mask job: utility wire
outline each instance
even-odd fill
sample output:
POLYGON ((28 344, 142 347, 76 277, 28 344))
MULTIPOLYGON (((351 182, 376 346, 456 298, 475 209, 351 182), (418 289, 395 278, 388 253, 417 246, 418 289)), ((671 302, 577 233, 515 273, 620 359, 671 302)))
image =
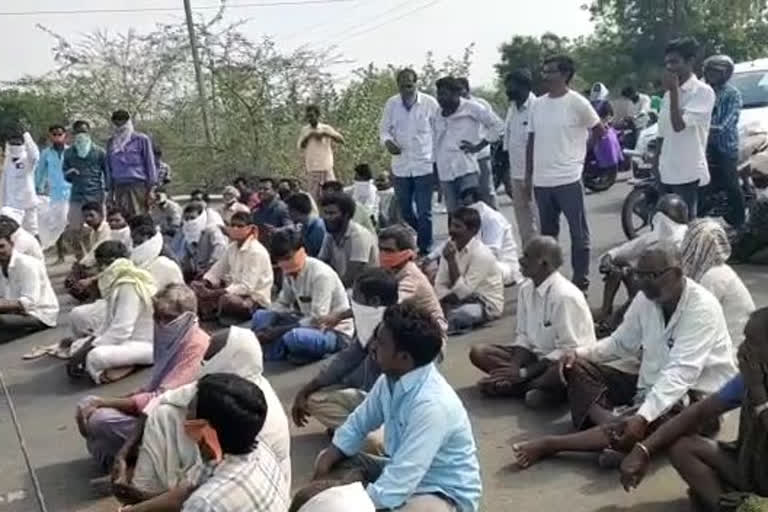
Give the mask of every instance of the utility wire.
POLYGON ((333 42, 334 45, 373 31, 390 24, 398 21, 406 17, 433 6, 443 0, 431 0, 431 1, 421 5, 402 14, 393 18, 384 21, 378 24, 372 26, 349 34, 333 42))
MULTIPOLYGON (((183 7, 162 7, 128 8, 90 9, 56 10, 20 11, 0 11, 0 17, 5 16, 30 16, 47 15, 104 14, 134 13, 165 12, 172 12, 183 11, 183 7)), ((235 4, 225 4, 225 9, 236 8, 265 7, 294 6, 301 6, 318 5, 340 3, 348 3, 355 0, 276 0, 274 1, 245 3, 235 4)), ((220 9, 222 5, 205 5, 203 6, 193 7, 193 10, 213 10, 220 9)))
POLYGON ((413 2, 413 0, 405 0, 398 3, 392 7, 383 11, 359 20, 355 25, 347 27, 348 28, 333 33, 325 38, 321 43, 313 43, 312 46, 319 47, 327 46, 329 42, 339 37, 349 33, 349 31, 379 20, 388 15, 393 13, 408 4, 413 2))

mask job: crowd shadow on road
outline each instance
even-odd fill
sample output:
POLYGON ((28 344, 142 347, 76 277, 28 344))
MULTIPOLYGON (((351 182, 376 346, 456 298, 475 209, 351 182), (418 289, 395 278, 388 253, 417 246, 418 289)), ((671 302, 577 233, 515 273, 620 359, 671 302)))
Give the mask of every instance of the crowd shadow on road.
POLYGON ((103 476, 92 459, 86 457, 70 461, 37 467, 36 471, 46 502, 48 510, 57 512, 82 511, 87 509, 109 510, 104 502, 108 496, 106 487, 100 488, 92 483, 92 480, 97 479, 103 476), (77 479, 72 477, 78 475, 77 479))

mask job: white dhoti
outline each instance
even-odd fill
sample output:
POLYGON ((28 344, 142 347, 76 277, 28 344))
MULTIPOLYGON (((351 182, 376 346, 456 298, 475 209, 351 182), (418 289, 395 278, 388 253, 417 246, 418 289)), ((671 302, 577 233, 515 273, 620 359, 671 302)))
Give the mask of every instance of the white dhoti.
POLYGON ((41 197, 39 207, 38 205, 39 234, 40 242, 44 250, 55 245, 58 240, 66 229, 68 224, 69 200, 58 201, 60 200, 51 201, 46 197, 41 197))
POLYGON ((114 368, 120 368, 134 366, 148 366, 153 364, 153 347, 152 343, 142 342, 133 342, 129 341, 118 345, 101 345, 93 348, 86 357, 86 362, 85 366, 87 371, 95 383, 101 383, 101 376, 104 371, 114 368))
POLYGON ((106 319, 107 305, 105 300, 101 299, 91 303, 78 306, 73 308, 70 313, 70 322, 73 335, 76 338, 92 335, 100 330, 106 319))
POLYGON ((9 206, 4 206, 0 214, 8 216, 15 220, 28 232, 34 236, 38 236, 39 232, 38 210, 38 206, 22 209, 9 206))

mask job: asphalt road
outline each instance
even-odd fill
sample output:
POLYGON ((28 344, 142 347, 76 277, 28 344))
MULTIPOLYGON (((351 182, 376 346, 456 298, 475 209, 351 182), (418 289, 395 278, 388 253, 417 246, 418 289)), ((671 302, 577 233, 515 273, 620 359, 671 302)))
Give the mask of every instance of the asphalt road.
MULTIPOLYGON (((658 461, 653 472, 638 490, 628 495, 619 486, 617 473, 598 469, 593 456, 569 455, 542 462, 527 471, 517 472, 512 467, 511 443, 541 434, 566 432, 570 425, 565 409, 542 413, 528 411, 521 404, 505 400, 487 400, 473 387, 480 374, 468 363, 467 354, 473 344, 511 342, 514 330, 514 290, 509 295, 507 315, 490 326, 465 336, 451 339, 442 369, 461 397, 469 411, 478 445, 484 485, 483 511, 517 511, 558 510, 561 506, 574 511, 608 511, 645 512, 686 510, 684 485, 663 459, 658 461)), ((60 328, 0 346, 0 365, 13 398, 33 465, 38 475, 49 511, 115 511, 117 502, 103 496, 90 480, 98 476, 72 420, 76 401, 89 394, 118 395, 136 388, 147 376, 139 374, 119 383, 97 389, 88 384, 74 384, 66 377, 62 363, 51 358, 25 363, 20 357, 33 346, 56 341, 67 334, 65 315, 60 328)), ((38 511, 31 481, 27 473, 5 399, 0 396, 0 512, 38 511)), ((588 216, 592 232, 593 268, 590 302, 597 306, 601 296, 596 260, 603 251, 623 240, 619 222, 621 202, 630 189, 626 183, 618 183, 609 191, 587 197, 588 216)), ((322 428, 314 422, 308 428, 292 430, 293 481, 295 486, 302 485, 310 475, 313 458, 327 441, 322 428)), ((295 368, 284 365, 268 365, 267 374, 287 409, 300 385, 314 374, 316 367, 295 368)), ((761 268, 739 267, 738 271, 753 294, 758 306, 768 304, 768 274, 761 268)), ((437 231, 445 234, 445 215, 436 217, 437 231)), ((512 215, 509 198, 502 198, 503 211, 508 217, 512 215)), ((64 268, 51 268, 51 273, 61 280, 64 268)), ((733 436, 733 417, 723 435, 733 436)), ((567 230, 564 223, 562 241, 568 249, 567 230)))

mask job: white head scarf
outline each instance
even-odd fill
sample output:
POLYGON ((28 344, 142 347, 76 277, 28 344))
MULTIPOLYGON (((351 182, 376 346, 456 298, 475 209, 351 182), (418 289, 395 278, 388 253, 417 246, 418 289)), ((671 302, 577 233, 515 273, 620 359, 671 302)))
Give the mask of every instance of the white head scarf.
POLYGON ((375 512, 375 507, 369 496, 359 481, 351 484, 328 488, 314 496, 301 507, 298 512, 375 512))
POLYGON ((207 211, 204 209, 200 215, 194 219, 190 220, 185 220, 182 225, 182 232, 186 243, 198 243, 202 235, 202 233, 208 224, 207 211))
POLYGON ((609 91, 605 85, 600 82, 596 82, 590 90, 590 101, 603 101, 607 100, 609 95, 609 91))
POLYGON ((131 255, 131 259, 135 265, 146 270, 159 256, 162 251, 163 245, 163 238, 160 233, 156 233, 153 237, 141 244, 133 248, 131 255))
POLYGON ((116 152, 122 152, 134 132, 133 121, 129 119, 122 125, 113 129, 113 136, 111 145, 111 149, 116 152))

